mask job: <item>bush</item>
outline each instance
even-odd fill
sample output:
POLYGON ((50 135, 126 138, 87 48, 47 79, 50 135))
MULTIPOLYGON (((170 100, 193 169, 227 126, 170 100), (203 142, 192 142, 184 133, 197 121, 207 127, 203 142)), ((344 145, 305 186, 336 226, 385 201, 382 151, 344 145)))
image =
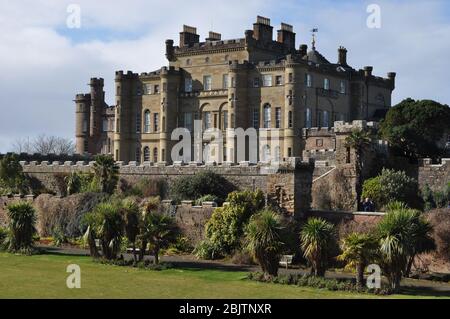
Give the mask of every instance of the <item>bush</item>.
POLYGON ((25 175, 23 174, 23 170, 20 164, 18 156, 15 154, 6 154, 0 161, 0 193, 5 195, 9 193, 25 193, 27 188, 26 183, 25 175))
POLYGON ((201 206, 203 202, 213 202, 218 203, 220 199, 217 196, 209 194, 207 195, 205 195, 199 198, 195 201, 195 205, 200 206, 201 206))
POLYGON ((447 261, 450 261, 450 213, 448 209, 437 209, 431 211, 426 214, 427 218, 430 222, 433 227, 433 236, 436 246, 436 252, 439 257, 447 261))
POLYGON ((35 223, 36 225, 36 215, 33 206, 27 202, 15 202, 7 206, 9 221, 9 243, 8 250, 14 252, 22 252, 28 254, 32 253, 34 249, 34 236, 36 232, 35 223))
POLYGON ((211 171, 203 171, 194 175, 184 176, 179 177, 172 182, 171 191, 172 198, 177 201, 186 200, 192 200, 200 198, 205 195, 211 194, 217 197, 219 201, 219 205, 221 204, 230 192, 234 190, 234 186, 223 177, 211 171))
POLYGON ((413 207, 418 207, 418 191, 417 187, 418 185, 416 180, 407 176, 405 172, 401 171, 396 171, 387 169, 383 169, 381 174, 375 178, 369 179, 364 182, 363 189, 362 198, 369 198, 373 200, 378 209, 384 209, 386 205, 391 202, 398 201, 406 203, 413 207))
MULTIPOLYGON (((208 242, 206 246, 212 249, 205 250, 203 246, 202 252, 208 251, 212 253, 207 259, 222 257, 232 253, 234 249, 240 248, 241 239, 245 225, 251 216, 264 206, 264 194, 259 190, 255 192, 248 191, 236 192, 230 193, 227 198, 228 205, 215 209, 210 219, 206 224, 205 228, 206 238, 208 242)), ((202 258, 208 257, 202 254, 202 258)))
POLYGON ((5 250, 6 248, 6 240, 8 236, 8 232, 6 228, 0 227, 0 250, 5 250))

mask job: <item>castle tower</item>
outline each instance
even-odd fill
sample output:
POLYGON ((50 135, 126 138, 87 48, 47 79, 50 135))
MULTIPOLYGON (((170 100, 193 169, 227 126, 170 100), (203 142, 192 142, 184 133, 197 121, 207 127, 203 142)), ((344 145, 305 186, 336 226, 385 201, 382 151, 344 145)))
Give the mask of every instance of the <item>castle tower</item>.
POLYGON ((296 125, 298 125, 295 120, 295 113, 296 109, 295 104, 296 99, 295 80, 295 74, 294 63, 291 56, 289 55, 286 62, 285 73, 285 97, 284 120, 284 144, 283 157, 287 158, 292 157, 297 154, 297 150, 294 150, 295 145, 299 143, 294 142, 295 135, 296 125))
POLYGON ((90 118, 90 105, 91 99, 90 94, 77 94, 74 101, 76 104, 75 128, 76 132, 76 153, 82 154, 89 152, 88 139, 89 132, 90 118))
POLYGON ((177 117, 173 115, 177 114, 177 100, 179 88, 179 73, 175 71, 173 67, 167 68, 168 67, 163 67, 160 74, 161 78, 161 101, 160 116, 159 120, 160 124, 160 150, 158 155, 161 162, 171 162, 171 147, 172 149, 171 133, 177 126, 177 117))
POLYGON ((104 78, 91 78, 90 83, 90 96, 91 100, 90 105, 90 115, 89 136, 90 140, 89 147, 89 153, 93 154, 100 153, 101 149, 102 120, 102 116, 104 103, 104 78))

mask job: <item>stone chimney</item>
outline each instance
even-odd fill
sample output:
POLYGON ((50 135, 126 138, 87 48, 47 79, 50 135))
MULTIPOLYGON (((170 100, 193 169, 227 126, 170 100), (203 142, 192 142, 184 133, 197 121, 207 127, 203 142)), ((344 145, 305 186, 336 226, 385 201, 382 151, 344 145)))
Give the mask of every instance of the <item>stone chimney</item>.
POLYGON ((184 31, 180 32, 180 42, 179 46, 182 47, 188 47, 192 46, 200 41, 200 37, 197 33, 197 28, 185 25, 183 26, 183 30, 184 31))
POLYGON ((293 31, 293 26, 285 23, 281 23, 281 27, 277 34, 277 41, 280 43, 284 44, 285 47, 290 51, 296 50, 295 49, 295 39, 296 35, 293 31))
POLYGON ((364 73, 365 77, 371 77, 372 75, 373 67, 371 66, 365 66, 364 69, 364 73))
POLYGON ((299 52, 301 57, 303 57, 307 55, 308 45, 304 44, 302 44, 301 46, 300 44, 299 52))
POLYGON ((219 33, 215 33, 217 32, 210 31, 209 34, 208 38, 206 38, 206 41, 220 41, 221 39, 221 34, 219 33))
POLYGON ((273 39, 273 28, 270 24, 270 19, 264 17, 258 16, 257 17, 257 21, 254 25, 254 38, 259 41, 263 43, 269 43, 274 40, 273 39))
POLYGON ((174 41, 169 39, 170 40, 166 40, 166 57, 168 61, 173 61, 175 57, 174 45, 174 41))
POLYGON ((341 46, 338 49, 338 64, 343 66, 347 66, 347 49, 345 47, 341 46))

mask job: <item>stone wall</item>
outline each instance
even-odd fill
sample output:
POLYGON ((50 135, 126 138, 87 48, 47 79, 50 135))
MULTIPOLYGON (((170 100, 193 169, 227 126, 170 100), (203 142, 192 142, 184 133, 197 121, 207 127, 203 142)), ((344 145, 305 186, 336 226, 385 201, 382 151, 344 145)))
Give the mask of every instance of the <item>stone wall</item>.
POLYGON ((420 161, 418 169, 417 177, 419 185, 419 189, 423 189, 427 185, 434 191, 442 191, 450 181, 450 159, 442 159, 440 164, 432 164, 432 159, 424 159, 420 161))
POLYGON ((320 211, 312 210, 307 213, 307 217, 320 217, 336 225, 337 225, 343 222, 348 222, 353 221, 359 224, 367 223, 376 225, 385 215, 385 213, 377 212, 351 212, 329 211, 320 211))

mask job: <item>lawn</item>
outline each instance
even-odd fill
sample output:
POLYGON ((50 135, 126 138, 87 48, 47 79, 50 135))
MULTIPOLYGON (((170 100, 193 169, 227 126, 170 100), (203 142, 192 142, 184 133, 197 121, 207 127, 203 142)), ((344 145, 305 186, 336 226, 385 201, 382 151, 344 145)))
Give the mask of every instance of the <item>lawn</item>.
MULTIPOLYGON (((374 295, 338 292, 317 289, 253 282, 245 279, 247 273, 238 271, 211 270, 199 269, 172 269, 161 271, 154 271, 107 265, 95 263, 89 257, 45 254, 47 255, 24 256, 0 253, 0 298, 380 298, 374 295), (69 289, 66 285, 66 267, 70 264, 78 264, 81 268, 81 289, 69 289)), ((390 298, 418 298, 412 295, 397 295, 390 298)))

